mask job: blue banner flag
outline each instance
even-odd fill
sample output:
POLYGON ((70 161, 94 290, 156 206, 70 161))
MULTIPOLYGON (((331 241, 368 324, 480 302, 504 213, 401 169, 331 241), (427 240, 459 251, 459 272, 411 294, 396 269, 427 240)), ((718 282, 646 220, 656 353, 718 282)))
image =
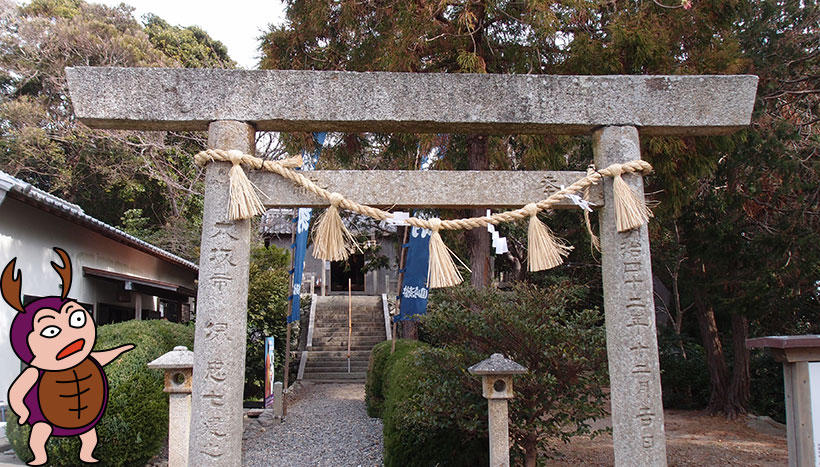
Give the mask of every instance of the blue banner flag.
MULTIPOLYGON (((296 232, 295 241, 292 246, 293 250, 294 266, 291 272, 292 276, 292 292, 289 298, 292 302, 291 312, 287 319, 287 323, 291 323, 300 320, 300 307, 301 303, 300 296, 303 277, 304 265, 308 240, 308 233, 312 213, 312 209, 308 208, 299 208, 297 218, 293 220, 296 224, 296 232)), ((302 170, 313 170, 317 164, 326 136, 327 132, 318 132, 313 134, 315 145, 315 149, 313 153, 304 153, 302 170)))
MULTIPOLYGON (((429 242, 431 231, 412 226, 408 243, 401 248, 406 248, 404 276, 402 283, 402 288, 398 297, 400 301, 399 312, 394 319, 398 321, 415 319, 416 315, 425 315, 429 290, 427 285, 429 256, 429 242)), ((422 154, 419 170, 428 170, 431 164, 445 156, 450 135, 438 135, 438 146, 429 152, 422 154)), ((419 215, 416 211, 413 215, 419 215)))
POLYGON ((400 321, 413 319, 417 315, 426 313, 428 290, 427 282, 429 254, 429 241, 431 233, 429 230, 416 227, 411 227, 408 244, 402 246, 407 248, 404 275, 400 299, 400 312, 395 319, 400 321))

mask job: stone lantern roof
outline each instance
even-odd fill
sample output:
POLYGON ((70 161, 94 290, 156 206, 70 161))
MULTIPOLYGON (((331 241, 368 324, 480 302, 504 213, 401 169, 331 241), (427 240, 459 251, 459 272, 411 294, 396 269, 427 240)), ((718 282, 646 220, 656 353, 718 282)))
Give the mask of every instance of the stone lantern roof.
POLYGON ((154 360, 150 362, 147 366, 152 369, 177 369, 192 368, 194 360, 194 353, 184 346, 176 346, 172 351, 166 353, 154 360))
POLYGON ((511 360, 506 358, 501 354, 495 353, 488 358, 468 368, 469 373, 473 375, 493 375, 497 376, 504 375, 511 375, 527 373, 528 369, 511 360))

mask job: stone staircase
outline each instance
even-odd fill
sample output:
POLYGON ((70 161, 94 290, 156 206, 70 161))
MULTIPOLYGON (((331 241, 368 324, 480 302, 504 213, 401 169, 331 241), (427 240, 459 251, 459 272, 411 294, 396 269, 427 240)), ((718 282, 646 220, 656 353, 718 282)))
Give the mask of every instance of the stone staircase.
POLYGON ((321 383, 361 383, 365 382, 370 352, 373 346, 386 339, 386 335, 382 300, 382 296, 352 296, 352 313, 351 368, 349 374, 347 370, 348 313, 348 296, 315 296, 316 304, 312 337, 312 346, 307 347, 307 358, 303 376, 303 380, 321 383))

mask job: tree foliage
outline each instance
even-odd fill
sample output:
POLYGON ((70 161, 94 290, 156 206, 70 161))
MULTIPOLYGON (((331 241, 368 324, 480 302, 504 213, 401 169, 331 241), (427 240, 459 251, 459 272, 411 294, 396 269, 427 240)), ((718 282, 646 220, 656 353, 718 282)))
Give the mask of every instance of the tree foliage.
POLYGON ((172 27, 155 16, 149 16, 145 27, 132 17, 133 9, 124 5, 113 8, 77 0, 35 0, 22 6, 7 0, 0 4, 0 169, 80 206, 90 215, 114 225, 143 218, 143 234, 158 245, 189 258, 197 257, 198 234, 201 211, 201 171, 189 156, 205 146, 203 135, 188 133, 92 131, 76 121, 65 81, 65 66, 198 66, 217 67, 232 66, 224 46, 197 28, 172 27))
MULTIPOLYGON (((558 440, 568 442, 572 437, 593 432, 589 423, 605 415, 605 396, 601 388, 607 385, 605 339, 602 325, 603 315, 599 310, 584 308, 584 299, 588 291, 582 287, 565 282, 542 288, 521 282, 507 292, 494 289, 477 290, 465 287, 455 288, 436 295, 423 324, 425 338, 435 346, 453 350, 462 369, 498 351, 529 369, 526 374, 515 377, 514 385, 515 395, 510 408, 510 435, 528 466, 534 466, 539 452, 547 452, 547 442, 558 440)), ((472 387, 467 381, 462 381, 463 387, 472 387)), ((465 374, 465 378, 476 378, 465 374)))
MULTIPOLYGON (((652 163, 656 173, 647 179, 647 191, 658 204, 650 230, 655 278, 672 290, 672 300, 665 304, 682 350, 686 335, 699 336, 704 346, 711 384, 710 409, 733 415, 747 410, 749 397, 749 359, 743 340, 751 334, 798 333, 817 330, 820 247, 818 157, 819 36, 820 12, 817 1, 775 0, 612 1, 572 0, 428 0, 417 2, 390 0, 379 2, 305 0, 288 2, 286 24, 272 28, 262 41, 262 67, 324 70, 576 74, 757 74, 760 78, 752 126, 729 137, 642 137, 642 157, 652 163), (723 351, 723 340, 731 342, 732 352, 723 351)), ((415 168, 418 155, 445 141, 446 158, 436 161, 435 168, 460 169, 475 167, 476 139, 462 135, 393 135, 342 135, 332 153, 341 164, 386 168, 415 168)), ((588 138, 545 135, 490 136, 485 143, 487 169, 583 169, 592 157, 588 138)), ((559 270, 529 276, 523 273, 524 243, 520 225, 505 227, 512 251, 497 266, 519 279, 542 281, 548 276, 566 277, 599 288, 600 269, 585 248, 577 248, 559 270)), ((551 221, 555 231, 577 243, 584 238, 577 217, 559 216, 551 221)), ((465 255, 464 236, 450 236, 455 251, 465 255)))
POLYGON ((220 42, 213 39, 203 30, 197 26, 184 27, 171 25, 156 15, 148 14, 144 19, 145 31, 148 35, 149 40, 154 47, 165 55, 175 60, 185 68, 233 68, 236 64, 229 56, 226 47, 220 42))

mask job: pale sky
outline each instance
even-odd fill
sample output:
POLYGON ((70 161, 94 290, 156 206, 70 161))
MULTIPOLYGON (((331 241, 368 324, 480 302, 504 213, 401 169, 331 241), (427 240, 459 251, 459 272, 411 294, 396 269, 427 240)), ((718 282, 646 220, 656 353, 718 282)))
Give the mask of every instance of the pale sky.
POLYGON ((136 8, 135 15, 139 21, 145 13, 153 13, 162 18, 172 25, 185 26, 198 25, 213 38, 225 44, 231 58, 237 62, 240 67, 248 69, 256 68, 259 57, 259 38, 268 28, 269 24, 281 24, 284 19, 284 4, 282 0, 235 0, 224 2, 193 0, 86 0, 90 3, 99 3, 114 6, 124 3, 136 8))

